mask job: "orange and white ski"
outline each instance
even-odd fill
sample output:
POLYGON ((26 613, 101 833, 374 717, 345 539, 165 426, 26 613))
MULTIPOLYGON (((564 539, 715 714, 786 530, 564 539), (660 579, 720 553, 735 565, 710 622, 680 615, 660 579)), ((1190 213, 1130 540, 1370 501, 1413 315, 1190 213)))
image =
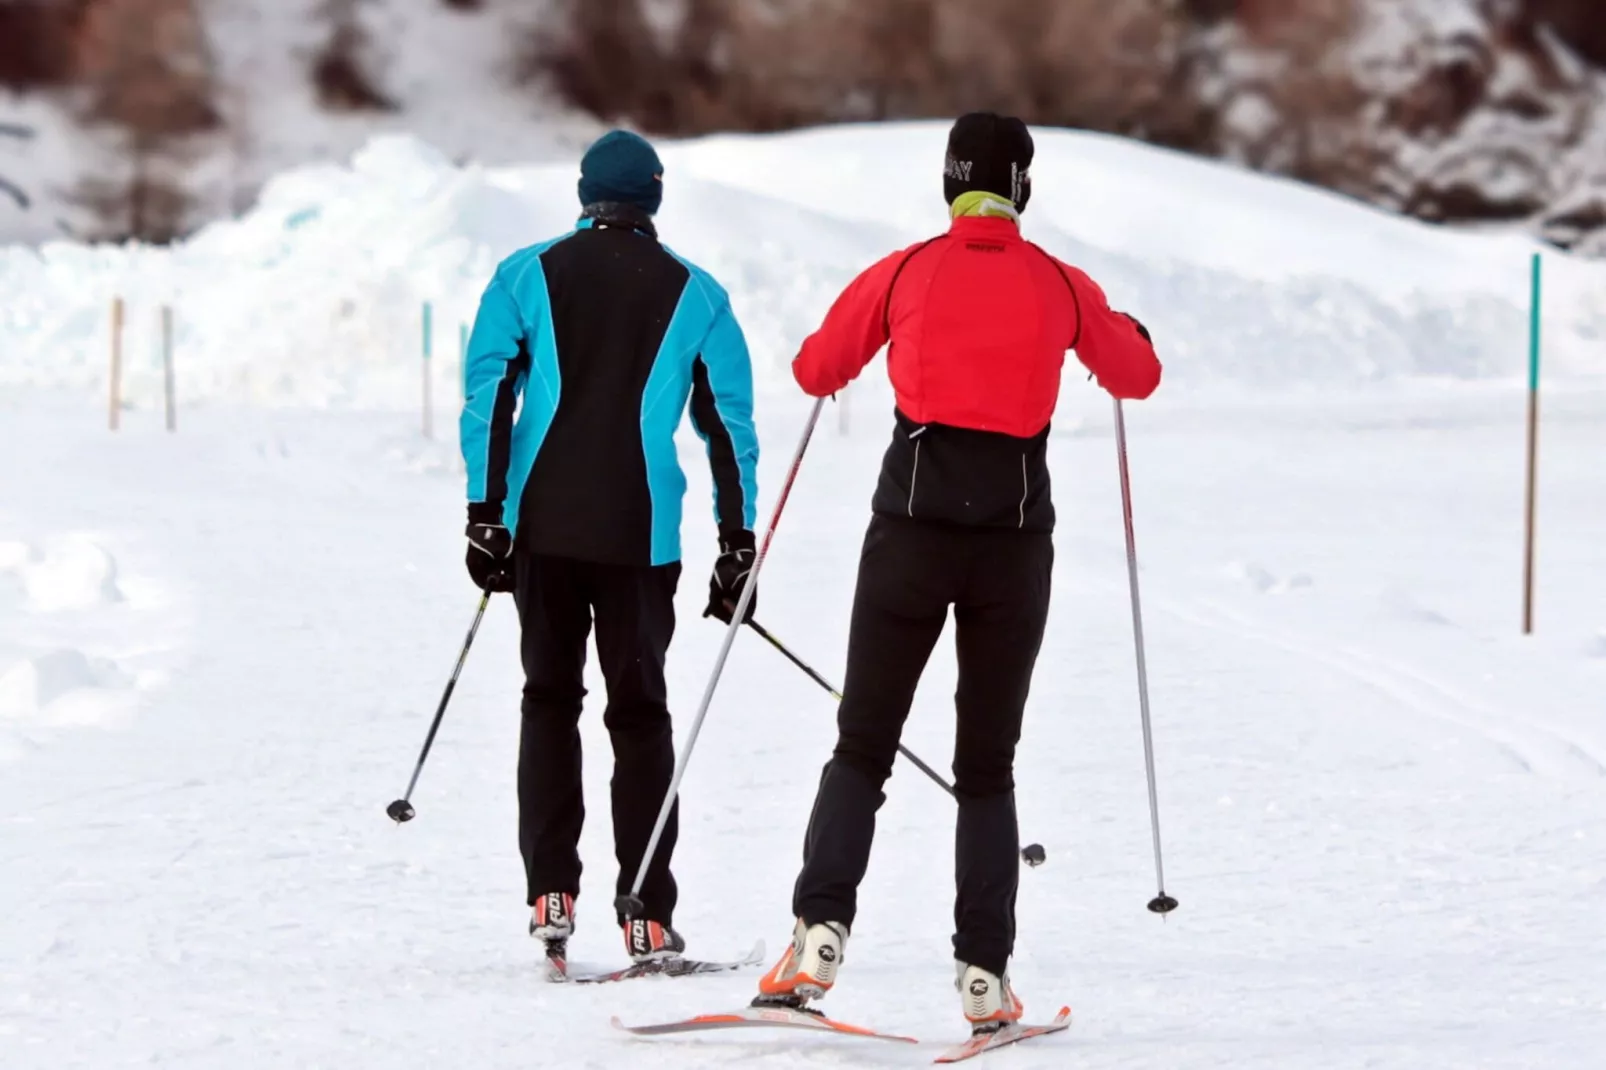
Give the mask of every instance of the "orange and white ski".
POLYGON ((1071 1012, 1069 1007, 1063 1007, 1050 1023, 1041 1025, 1017 1024, 1008 1025, 995 1032, 973 1036, 969 1041, 953 1047, 933 1061, 938 1064, 947 1064, 961 1062, 982 1054, 1026 1040, 1068 1029, 1071 1023, 1071 1012))
POLYGON ((731 1011, 701 1015, 677 1021, 628 1027, 616 1016, 611 1021, 613 1027, 635 1035, 648 1037, 709 1030, 752 1028, 795 1028, 855 1037, 909 1043, 919 1043, 916 1038, 887 1033, 831 1019, 817 1012, 778 1006, 750 1006, 731 1011))

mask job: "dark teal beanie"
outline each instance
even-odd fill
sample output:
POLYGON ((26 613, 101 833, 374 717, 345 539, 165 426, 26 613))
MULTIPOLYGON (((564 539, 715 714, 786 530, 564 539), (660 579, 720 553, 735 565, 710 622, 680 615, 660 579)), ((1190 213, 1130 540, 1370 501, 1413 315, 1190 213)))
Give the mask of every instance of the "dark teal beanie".
POLYGON ((656 213, 661 203, 663 167, 655 151, 645 139, 628 131, 614 130, 601 137, 586 152, 582 160, 578 191, 582 207, 604 202, 632 204, 651 214, 656 213))

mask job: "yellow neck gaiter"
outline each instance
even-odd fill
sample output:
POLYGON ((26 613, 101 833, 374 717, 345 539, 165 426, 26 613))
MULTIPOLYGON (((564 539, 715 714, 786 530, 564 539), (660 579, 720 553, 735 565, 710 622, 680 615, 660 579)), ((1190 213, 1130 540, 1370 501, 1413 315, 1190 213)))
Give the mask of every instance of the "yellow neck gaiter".
POLYGON ((1001 217, 1010 219, 1018 225, 1020 220, 1019 213, 1006 198, 984 191, 971 191, 962 194, 954 200, 951 206, 951 217, 955 219, 962 217, 1001 217))

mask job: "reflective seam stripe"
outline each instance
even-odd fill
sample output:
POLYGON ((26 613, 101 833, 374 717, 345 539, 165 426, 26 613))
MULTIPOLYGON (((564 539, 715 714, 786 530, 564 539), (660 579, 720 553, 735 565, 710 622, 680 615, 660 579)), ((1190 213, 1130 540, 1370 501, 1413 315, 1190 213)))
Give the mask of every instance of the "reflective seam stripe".
POLYGON ((914 516, 913 507, 919 464, 921 443, 917 441, 915 454, 911 478, 911 482, 908 503, 908 514, 912 519, 914 516))
POLYGON ((1018 529, 1024 529, 1024 509, 1029 492, 1029 484, 1027 470, 1027 461, 1026 454, 1023 453, 1021 458, 1022 464, 1022 470, 1023 492, 1020 504, 1020 519, 1018 529))

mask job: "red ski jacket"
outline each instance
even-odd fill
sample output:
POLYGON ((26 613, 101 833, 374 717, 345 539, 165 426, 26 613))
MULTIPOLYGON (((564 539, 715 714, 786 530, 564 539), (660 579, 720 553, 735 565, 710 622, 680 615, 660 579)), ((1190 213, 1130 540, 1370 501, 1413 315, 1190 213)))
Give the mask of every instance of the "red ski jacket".
POLYGON ((1047 430, 1056 407, 1065 352, 1071 349, 1105 389, 1118 398, 1139 399, 1152 395, 1161 378, 1161 365, 1145 333, 1133 319, 1111 310, 1101 289, 1085 274, 1023 239, 1015 222, 1005 217, 958 217, 946 234, 892 254, 857 277, 834 303, 820 328, 806 340, 792 366, 795 379, 810 396, 826 396, 844 388, 888 342, 888 368, 897 399, 899 431, 885 461, 875 511, 972 525, 1051 530, 1053 521, 1045 456, 1047 430))

